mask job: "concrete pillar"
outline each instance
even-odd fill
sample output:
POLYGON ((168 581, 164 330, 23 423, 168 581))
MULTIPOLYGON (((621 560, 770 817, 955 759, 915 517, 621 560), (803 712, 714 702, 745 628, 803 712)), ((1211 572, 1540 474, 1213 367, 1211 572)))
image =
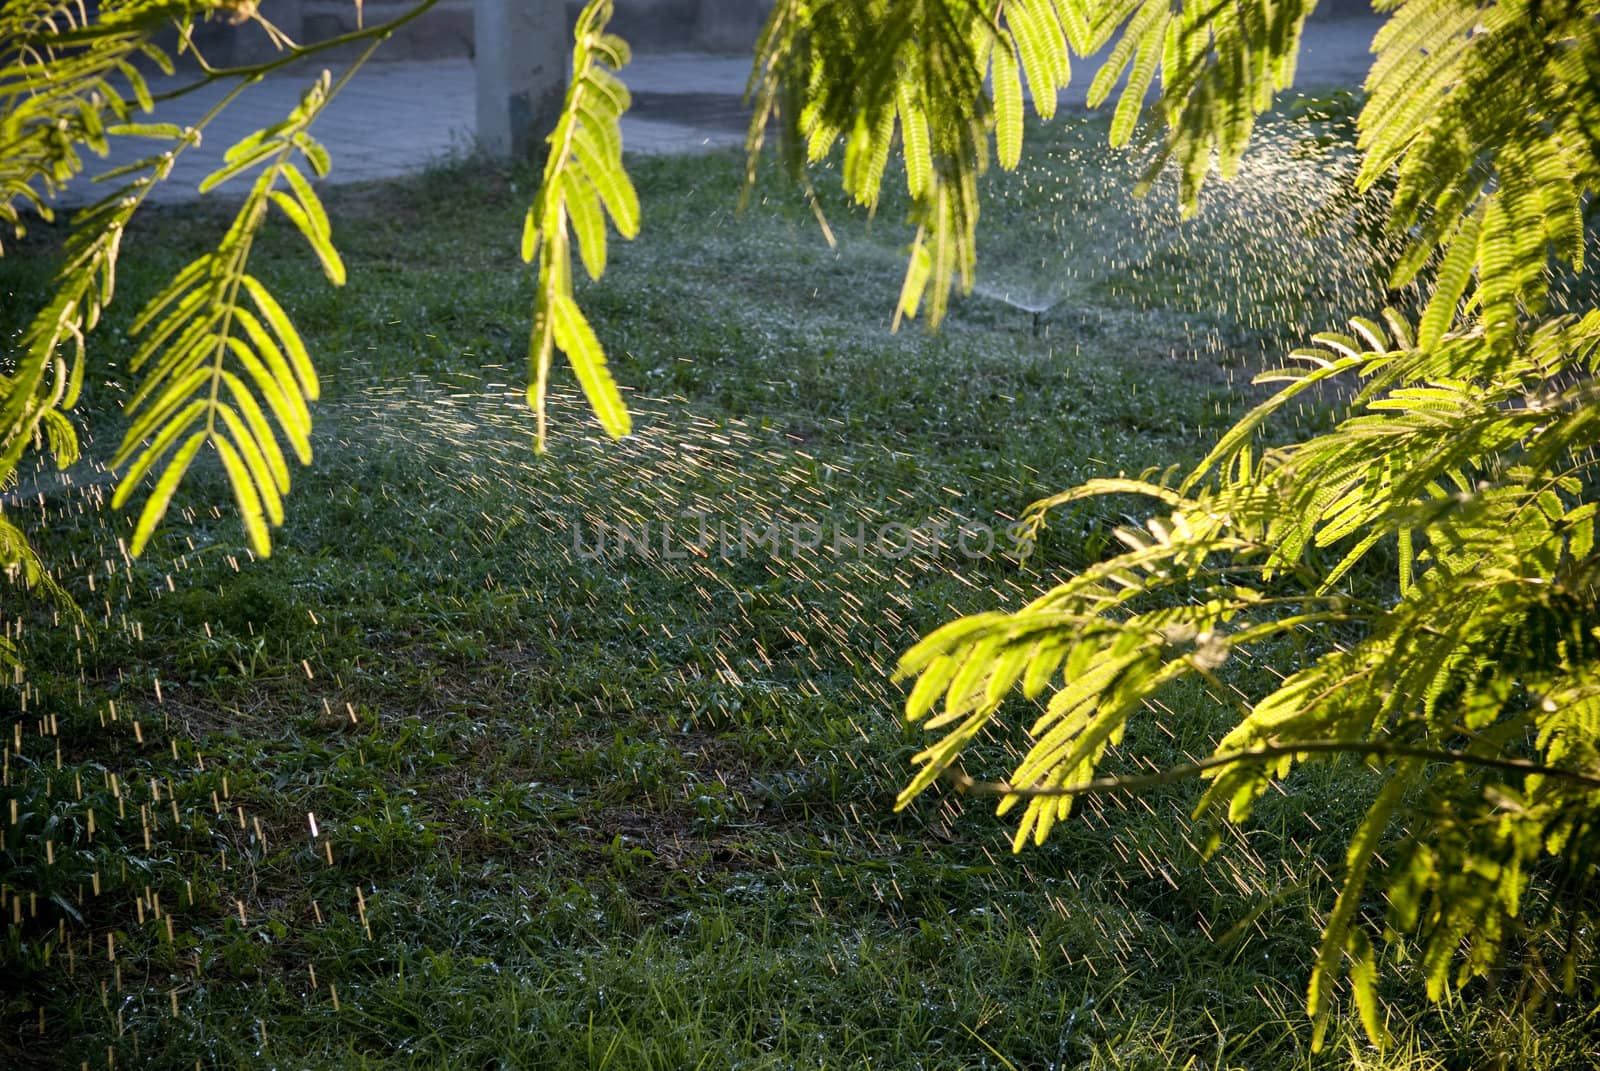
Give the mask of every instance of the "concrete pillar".
POLYGON ((545 138, 553 128, 565 93, 571 45, 563 0, 476 0, 474 25, 477 138, 487 153, 504 157, 542 159, 545 138))

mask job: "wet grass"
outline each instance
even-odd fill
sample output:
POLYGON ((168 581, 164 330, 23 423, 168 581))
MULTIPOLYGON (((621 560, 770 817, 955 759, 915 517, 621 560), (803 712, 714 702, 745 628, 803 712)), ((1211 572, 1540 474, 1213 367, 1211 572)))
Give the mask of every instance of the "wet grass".
MULTIPOLYGON (((1013 858, 1006 829, 982 808, 936 791, 905 812, 891 810, 919 738, 899 723, 893 658, 952 614, 1017 601, 1103 552, 1125 502, 1068 511, 1026 568, 1006 555, 1005 526, 1032 499, 1083 478, 1193 460, 1252 396, 1246 381, 1277 343, 1272 325, 1325 306, 1372 307, 1367 265, 1307 275, 1300 261, 1254 286, 1284 250, 1334 241, 1317 215, 1329 187, 1266 161, 1209 220, 1181 224, 1159 200, 1130 208, 1113 179, 1132 169, 1071 130, 994 189, 993 287, 1042 286, 1053 300, 1042 322, 984 293, 957 302, 941 333, 887 330, 905 235, 892 197, 872 220, 829 201, 840 248, 824 244, 803 201, 774 178, 736 215, 740 162, 730 155, 635 162, 649 230, 580 293, 635 407, 637 434, 609 444, 562 382, 549 457, 535 457, 520 389, 531 280, 514 247, 532 175, 464 160, 399 184, 336 191, 329 199, 351 284, 334 293, 286 236, 268 236, 255 264, 307 333, 325 380, 314 467, 299 473, 271 560, 250 560, 215 473, 198 475, 143 560, 118 552, 130 520, 107 510, 103 485, 9 503, 90 618, 78 631, 37 609, 23 615, 29 683, 0 697, 23 742, 7 756, 7 961, 0 1064, 147 1067, 1034 1068, 1576 1066, 1589 1039, 1570 1010, 1524 1020, 1480 988, 1444 1011, 1425 1008, 1403 963, 1392 964, 1392 1051, 1379 1055, 1343 1020, 1326 1054, 1311 1055, 1301 1002, 1321 913, 1368 786, 1359 766, 1308 767, 1207 863, 1194 857, 1193 787, 1091 801, 1044 847, 1013 858)), ((156 212, 128 242, 121 309, 99 336, 109 367, 86 401, 103 459, 116 421, 129 310, 218 234, 226 214, 205 206, 156 212)), ((1178 762, 1206 747, 1230 715, 1218 698, 1189 687, 1150 710, 1114 762, 1178 762)), ((54 234, 0 262, 6 332, 45 288, 54 234)), ((1285 648, 1230 668, 1240 686, 1296 656, 1285 648)), ((979 751, 997 775, 1022 738, 996 733, 979 751)))

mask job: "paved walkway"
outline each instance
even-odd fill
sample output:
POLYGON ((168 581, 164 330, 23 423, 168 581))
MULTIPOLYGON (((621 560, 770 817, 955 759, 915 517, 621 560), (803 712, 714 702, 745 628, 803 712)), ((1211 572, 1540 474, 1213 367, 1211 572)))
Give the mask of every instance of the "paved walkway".
MULTIPOLYGON (((355 182, 393 177, 420 169, 438 158, 472 149, 474 128, 474 73, 470 59, 372 63, 350 82, 312 129, 328 148, 334 164, 328 181, 355 182)), ((635 107, 623 118, 623 139, 628 152, 651 154, 695 152, 743 143, 744 111, 739 101, 750 69, 749 57, 691 54, 641 54, 622 74, 635 96, 635 107)), ((224 150, 240 138, 289 114, 318 67, 279 72, 250 88, 212 123, 202 144, 182 155, 170 181, 152 193, 152 200, 171 202, 195 198, 198 181, 220 164, 224 150)), ((1302 88, 1358 85, 1370 64, 1369 45, 1381 21, 1371 17, 1310 24, 1295 85, 1302 88)), ((163 106, 158 118, 185 125, 199 119, 225 91, 224 86, 208 86, 163 106)), ((151 146, 124 138, 107 161, 90 163, 94 173, 133 161, 151 146)), ((1095 62, 1087 60, 1062 102, 1080 108, 1095 62)), ((98 188, 84 183, 71 192, 71 200, 81 203, 95 196, 98 188)), ((242 178, 220 188, 218 193, 243 188, 242 178)), ((164 79, 154 87, 159 92, 181 83, 164 79)))

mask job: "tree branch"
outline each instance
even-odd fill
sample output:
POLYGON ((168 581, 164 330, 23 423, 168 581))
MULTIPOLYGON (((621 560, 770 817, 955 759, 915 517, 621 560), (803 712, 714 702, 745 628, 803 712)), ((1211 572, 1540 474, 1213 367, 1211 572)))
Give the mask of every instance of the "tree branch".
POLYGON ((181 97, 213 82, 230 79, 253 80, 323 51, 362 41, 370 41, 375 45, 393 34, 396 30, 420 17, 442 0, 422 0, 414 8, 387 22, 371 27, 356 30, 308 45, 297 45, 281 56, 260 64, 226 68, 203 67, 203 76, 190 84, 151 97, 155 104, 181 97))
POLYGON ((1248 763, 1259 763, 1299 754, 1358 754, 1386 758, 1410 758, 1455 765, 1475 766, 1516 773, 1561 778, 1600 792, 1600 776, 1517 759, 1473 755, 1461 752, 1380 741, 1351 741, 1323 740, 1270 745, 1216 754, 1207 758, 1140 775, 1110 775, 1068 785, 1020 787, 1003 781, 989 782, 978 781, 956 766, 945 773, 958 792, 965 795, 1034 798, 1065 797, 1147 789, 1194 778, 1214 769, 1248 763))

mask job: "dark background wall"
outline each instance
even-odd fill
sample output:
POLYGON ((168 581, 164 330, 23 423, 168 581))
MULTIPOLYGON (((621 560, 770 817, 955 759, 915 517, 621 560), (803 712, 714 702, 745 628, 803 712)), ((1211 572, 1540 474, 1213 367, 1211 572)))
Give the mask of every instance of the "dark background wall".
MULTIPOLYGON (((617 0, 613 27, 637 49, 658 51, 669 50, 746 51, 751 48, 772 5, 771 0, 617 0)), ((568 0, 569 16, 574 18, 583 5, 578 0, 568 0)))

